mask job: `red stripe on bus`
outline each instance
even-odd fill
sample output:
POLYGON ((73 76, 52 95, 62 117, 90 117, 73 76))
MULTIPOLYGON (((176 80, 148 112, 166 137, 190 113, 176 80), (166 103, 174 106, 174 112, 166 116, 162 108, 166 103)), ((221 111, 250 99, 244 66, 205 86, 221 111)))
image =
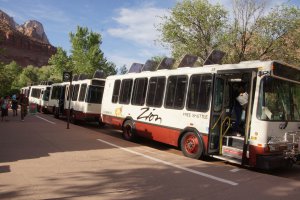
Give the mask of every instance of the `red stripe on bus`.
MULTIPOLYGON (((182 130, 180 129, 176 129, 153 124, 146 123, 138 121, 135 121, 135 127, 138 135, 139 135, 146 138, 164 143, 177 147, 180 147, 177 145, 180 145, 178 140, 180 136, 180 134, 182 130)), ((103 122, 109 124, 118 129, 122 129, 122 125, 125 119, 123 118, 115 117, 106 115, 102 115, 102 118, 103 122)), ((208 140, 208 136, 206 135, 202 135, 203 142, 204 144, 204 148, 207 149, 208 140)))

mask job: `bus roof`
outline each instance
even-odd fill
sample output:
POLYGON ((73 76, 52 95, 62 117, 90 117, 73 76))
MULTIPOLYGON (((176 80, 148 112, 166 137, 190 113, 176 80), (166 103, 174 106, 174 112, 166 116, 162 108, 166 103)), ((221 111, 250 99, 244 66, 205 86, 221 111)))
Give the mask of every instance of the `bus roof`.
POLYGON ((113 79, 124 78, 124 77, 129 78, 141 77, 150 76, 155 76, 176 75, 184 74, 205 73, 203 74, 208 73, 210 74, 228 70, 228 71, 235 70, 257 69, 260 71, 267 71, 265 70, 271 71, 273 62, 278 62, 296 69, 300 69, 300 68, 295 67, 279 61, 263 61, 255 60, 253 61, 246 61, 235 64, 223 64, 221 65, 217 64, 211 65, 207 65, 196 67, 185 67, 173 69, 167 69, 152 71, 146 71, 138 73, 129 73, 121 75, 115 75, 107 77, 109 79, 113 79))

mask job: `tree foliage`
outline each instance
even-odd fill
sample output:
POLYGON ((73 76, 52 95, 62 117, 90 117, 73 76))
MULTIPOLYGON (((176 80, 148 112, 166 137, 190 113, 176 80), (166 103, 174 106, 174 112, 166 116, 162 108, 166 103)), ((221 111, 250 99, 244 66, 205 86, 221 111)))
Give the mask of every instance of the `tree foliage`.
POLYGON ((149 60, 152 60, 158 63, 159 63, 167 56, 159 55, 158 56, 154 56, 149 60))
POLYGON ((14 61, 9 64, 5 65, 4 64, 0 64, 0 92, 1 96, 8 95, 13 90, 15 90, 19 88, 19 75, 23 69, 14 61))
POLYGON ((120 68, 119 73, 122 74, 126 74, 128 71, 127 67, 125 66, 127 65, 124 65, 120 68))
POLYGON ((93 74, 97 70, 102 70, 108 74, 112 74, 116 73, 115 65, 112 63, 107 61, 103 53, 100 48, 100 46, 102 43, 102 38, 100 34, 88 30, 88 28, 80 27, 78 25, 76 33, 70 33, 70 40, 72 45, 71 56, 71 60, 73 67, 73 73, 80 73, 93 74))
POLYGON ((162 42, 170 46, 174 57, 178 58, 187 53, 196 55, 204 60, 212 49, 218 48, 226 52, 227 56, 225 62, 230 63, 234 63, 246 60, 264 60, 268 59, 279 60, 298 65, 300 58, 300 10, 297 6, 281 5, 277 6, 266 12, 267 6, 264 1, 250 0, 233 0, 233 7, 231 12, 227 12, 224 7, 218 4, 214 5, 205 0, 183 0, 175 5, 171 10, 171 15, 164 17, 165 21, 161 24, 159 29, 162 34, 162 42))
POLYGON ((39 70, 38 68, 31 65, 30 65, 23 69, 23 70, 19 77, 19 82, 21 86, 26 86, 32 84, 38 84, 39 80, 39 70))
POLYGON ((272 9, 270 13, 264 17, 259 20, 257 33, 253 39, 251 55, 253 55, 261 59, 266 59, 283 60, 291 64, 299 65, 300 57, 300 9, 294 6, 281 5, 272 9))
POLYGON ((60 47, 58 47, 57 50, 56 54, 52 55, 52 56, 49 60, 49 64, 53 66, 53 73, 54 77, 61 76, 64 71, 72 71, 73 69, 72 65, 71 64, 71 60, 67 54, 67 52, 60 47))
POLYGON ((97 70, 103 70, 107 76, 108 75, 116 74, 117 70, 115 64, 106 60, 103 53, 100 48, 100 46, 102 43, 102 38, 100 34, 92 31, 89 31, 88 28, 78 26, 75 33, 70 32, 70 41, 72 46, 71 50, 71 54, 69 57, 66 52, 62 48, 58 48, 57 53, 50 58, 49 62, 54 68, 54 74, 53 76, 55 79, 62 76, 63 71, 71 71, 75 74, 80 74, 84 73, 90 76, 97 70))
POLYGON ((164 23, 160 25, 159 29, 162 34, 162 41, 170 46, 173 54, 174 58, 179 58, 183 55, 187 53, 193 54, 198 56, 204 60, 208 56, 212 49, 218 48, 220 41, 219 37, 221 37, 226 26, 226 20, 227 12, 222 6, 218 4, 214 5, 210 4, 208 0, 184 0, 177 3, 174 8, 172 8, 170 16, 164 16, 164 23))

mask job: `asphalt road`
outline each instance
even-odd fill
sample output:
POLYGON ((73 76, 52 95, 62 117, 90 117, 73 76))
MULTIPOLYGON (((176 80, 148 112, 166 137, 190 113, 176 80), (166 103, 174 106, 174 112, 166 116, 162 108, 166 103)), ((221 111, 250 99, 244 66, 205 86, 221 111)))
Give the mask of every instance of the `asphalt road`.
POLYGON ((245 168, 212 159, 204 161, 190 159, 182 156, 180 151, 175 148, 162 144, 142 139, 135 143, 122 140, 120 132, 107 127, 100 129, 92 124, 70 125, 70 129, 66 129, 66 121, 55 119, 50 115, 39 114, 26 117, 25 121, 21 123, 20 118, 10 116, 8 122, 0 122, 0 199, 110 199, 205 199, 209 200, 222 199, 252 199, 300 199, 300 166, 295 166, 289 170, 282 170, 268 173, 245 168))

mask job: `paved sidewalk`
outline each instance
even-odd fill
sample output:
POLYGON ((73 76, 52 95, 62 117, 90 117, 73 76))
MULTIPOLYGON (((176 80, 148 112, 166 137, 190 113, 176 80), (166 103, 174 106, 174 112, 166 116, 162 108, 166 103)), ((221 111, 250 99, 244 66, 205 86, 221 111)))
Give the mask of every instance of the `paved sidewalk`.
POLYGON ((300 177, 299 168, 294 168, 290 178, 265 174, 237 167, 233 165, 219 164, 191 159, 137 143, 128 142, 120 139, 120 132, 109 129, 96 129, 70 124, 70 129, 66 129, 66 121, 58 120, 51 115, 40 114, 27 116, 22 123, 19 117, 13 117, 10 111, 9 122, 0 122, 0 199, 24 200, 47 199, 93 199, 97 200, 116 199, 178 199, 182 200, 199 199, 204 200, 219 199, 226 200, 241 199, 245 200, 260 199, 298 199, 300 194, 300 177))

